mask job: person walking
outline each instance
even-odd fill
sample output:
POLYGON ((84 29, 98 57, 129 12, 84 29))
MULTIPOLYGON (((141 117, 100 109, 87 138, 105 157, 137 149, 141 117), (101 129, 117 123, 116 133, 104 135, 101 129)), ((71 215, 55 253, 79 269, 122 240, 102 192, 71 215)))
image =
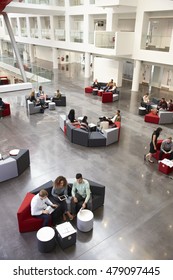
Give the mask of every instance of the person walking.
POLYGON ((157 149, 157 140, 162 130, 161 126, 160 128, 159 126, 152 134, 150 145, 149 153, 144 155, 144 161, 148 160, 148 162, 153 163, 155 162, 152 159, 153 154, 156 153, 157 149))

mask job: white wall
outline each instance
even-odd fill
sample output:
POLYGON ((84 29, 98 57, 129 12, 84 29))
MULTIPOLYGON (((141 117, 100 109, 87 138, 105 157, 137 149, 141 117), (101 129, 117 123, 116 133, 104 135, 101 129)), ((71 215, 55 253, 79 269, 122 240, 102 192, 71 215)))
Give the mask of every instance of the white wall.
POLYGON ((106 83, 112 79, 116 82, 117 86, 120 87, 122 86, 122 76, 123 64, 121 61, 117 61, 112 59, 103 58, 99 57, 95 57, 94 60, 94 79, 98 79, 99 82, 104 82, 106 83))
POLYGON ((44 59, 44 57, 47 61, 51 61, 52 63, 52 49, 50 48, 45 47, 41 46, 36 46, 35 51, 35 57, 39 59, 44 59))

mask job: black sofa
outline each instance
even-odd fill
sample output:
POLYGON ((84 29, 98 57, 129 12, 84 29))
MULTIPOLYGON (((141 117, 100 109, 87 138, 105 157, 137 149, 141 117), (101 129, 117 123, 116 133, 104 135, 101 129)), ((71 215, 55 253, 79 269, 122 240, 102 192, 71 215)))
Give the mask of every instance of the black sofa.
POLYGON ((66 96, 65 95, 61 95, 61 97, 59 98, 53 97, 52 102, 55 102, 56 106, 66 106, 66 96))
MULTIPOLYGON (((100 207, 104 205, 105 193, 105 186, 104 186, 100 184, 95 182, 88 179, 85 179, 89 182, 92 195, 92 209, 93 211, 100 207)), ((48 193, 48 196, 50 200, 54 203, 56 203, 56 202, 51 194, 51 192, 53 185, 53 181, 48 181, 48 182, 35 189, 30 192, 33 194, 37 194, 41 189, 45 189, 48 193)), ((68 184, 68 196, 72 196, 71 195, 72 184, 68 184)), ((67 180, 68 182, 68 179, 67 180)))

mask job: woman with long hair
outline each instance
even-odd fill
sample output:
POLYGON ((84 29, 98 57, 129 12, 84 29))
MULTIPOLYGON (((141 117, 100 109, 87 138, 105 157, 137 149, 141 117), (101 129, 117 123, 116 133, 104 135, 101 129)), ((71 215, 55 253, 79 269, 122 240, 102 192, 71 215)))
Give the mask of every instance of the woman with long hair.
POLYGON ((67 196, 68 195, 67 190, 67 181, 65 177, 63 176, 58 176, 55 181, 54 180, 53 187, 51 193, 55 200, 60 206, 62 210, 63 216, 63 220, 66 221, 66 216, 71 220, 73 220, 73 216, 68 210, 65 196, 67 196))
POLYGON ((156 153, 157 149, 157 140, 162 130, 161 126, 160 128, 159 126, 152 134, 150 145, 149 153, 145 155, 144 156, 144 162, 145 160, 146 162, 147 158, 150 163, 154 163, 154 161, 152 159, 153 154, 156 153))

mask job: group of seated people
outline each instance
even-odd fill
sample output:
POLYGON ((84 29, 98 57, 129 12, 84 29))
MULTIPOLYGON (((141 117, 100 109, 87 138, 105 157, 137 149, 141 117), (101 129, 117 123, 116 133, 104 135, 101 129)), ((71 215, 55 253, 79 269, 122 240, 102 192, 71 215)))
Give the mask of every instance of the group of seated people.
POLYGON ((161 110, 173 111, 173 100, 171 99, 170 98, 167 102, 163 96, 161 99, 158 103, 157 108, 153 109, 152 108, 152 103, 150 99, 149 93, 146 93, 142 98, 141 105, 145 107, 147 111, 148 112, 152 111, 153 113, 157 114, 158 111, 161 110))
MULTIPOLYGON (((48 97, 47 94, 45 94, 41 85, 40 84, 39 89, 37 93, 35 93, 35 89, 34 91, 33 89, 29 97, 28 96, 28 100, 29 100, 34 103, 35 106, 41 106, 43 110, 47 108, 48 108, 48 106, 45 101, 49 98, 48 97)), ((54 94, 54 97, 58 99, 60 99, 62 95, 61 94, 59 89, 57 89, 54 94)))
POLYGON ((70 201, 71 207, 71 211, 68 210, 67 202, 68 194, 68 183, 66 177, 62 176, 57 177, 53 184, 53 187, 51 193, 53 200, 52 202, 48 197, 48 194, 46 190, 42 189, 39 193, 34 196, 31 201, 31 215, 37 218, 43 219, 43 223, 42 226, 48 226, 50 222, 50 219, 52 219, 53 225, 56 225, 60 217, 58 215, 62 214, 63 221, 69 220, 73 220, 77 213, 81 208, 84 209, 87 207, 88 209, 92 210, 92 199, 90 187, 89 183, 85 178, 84 180, 81 173, 76 173, 76 179, 73 184, 72 187, 70 201), (47 208, 49 206, 54 209, 51 214, 47 208), (60 211, 56 211, 59 209, 60 211))
POLYGON ((98 81, 99 80, 95 79, 92 85, 92 88, 95 89, 101 90, 101 89, 106 92, 112 92, 113 94, 117 93, 117 86, 115 82, 114 82, 112 78, 107 84, 105 84, 107 85, 102 87, 98 81))
MULTIPOLYGON (((116 127, 115 122, 121 122, 121 117, 120 110, 117 110, 115 115, 114 116, 109 118, 110 117, 100 117, 99 120, 100 120, 97 124, 100 128, 99 130, 103 131, 102 130, 104 129, 116 127)), ((75 117, 75 111, 76 110, 72 109, 69 111, 68 118, 73 125, 81 128, 82 129, 86 131, 89 131, 88 118, 87 116, 84 116, 82 120, 79 122, 75 117)))

